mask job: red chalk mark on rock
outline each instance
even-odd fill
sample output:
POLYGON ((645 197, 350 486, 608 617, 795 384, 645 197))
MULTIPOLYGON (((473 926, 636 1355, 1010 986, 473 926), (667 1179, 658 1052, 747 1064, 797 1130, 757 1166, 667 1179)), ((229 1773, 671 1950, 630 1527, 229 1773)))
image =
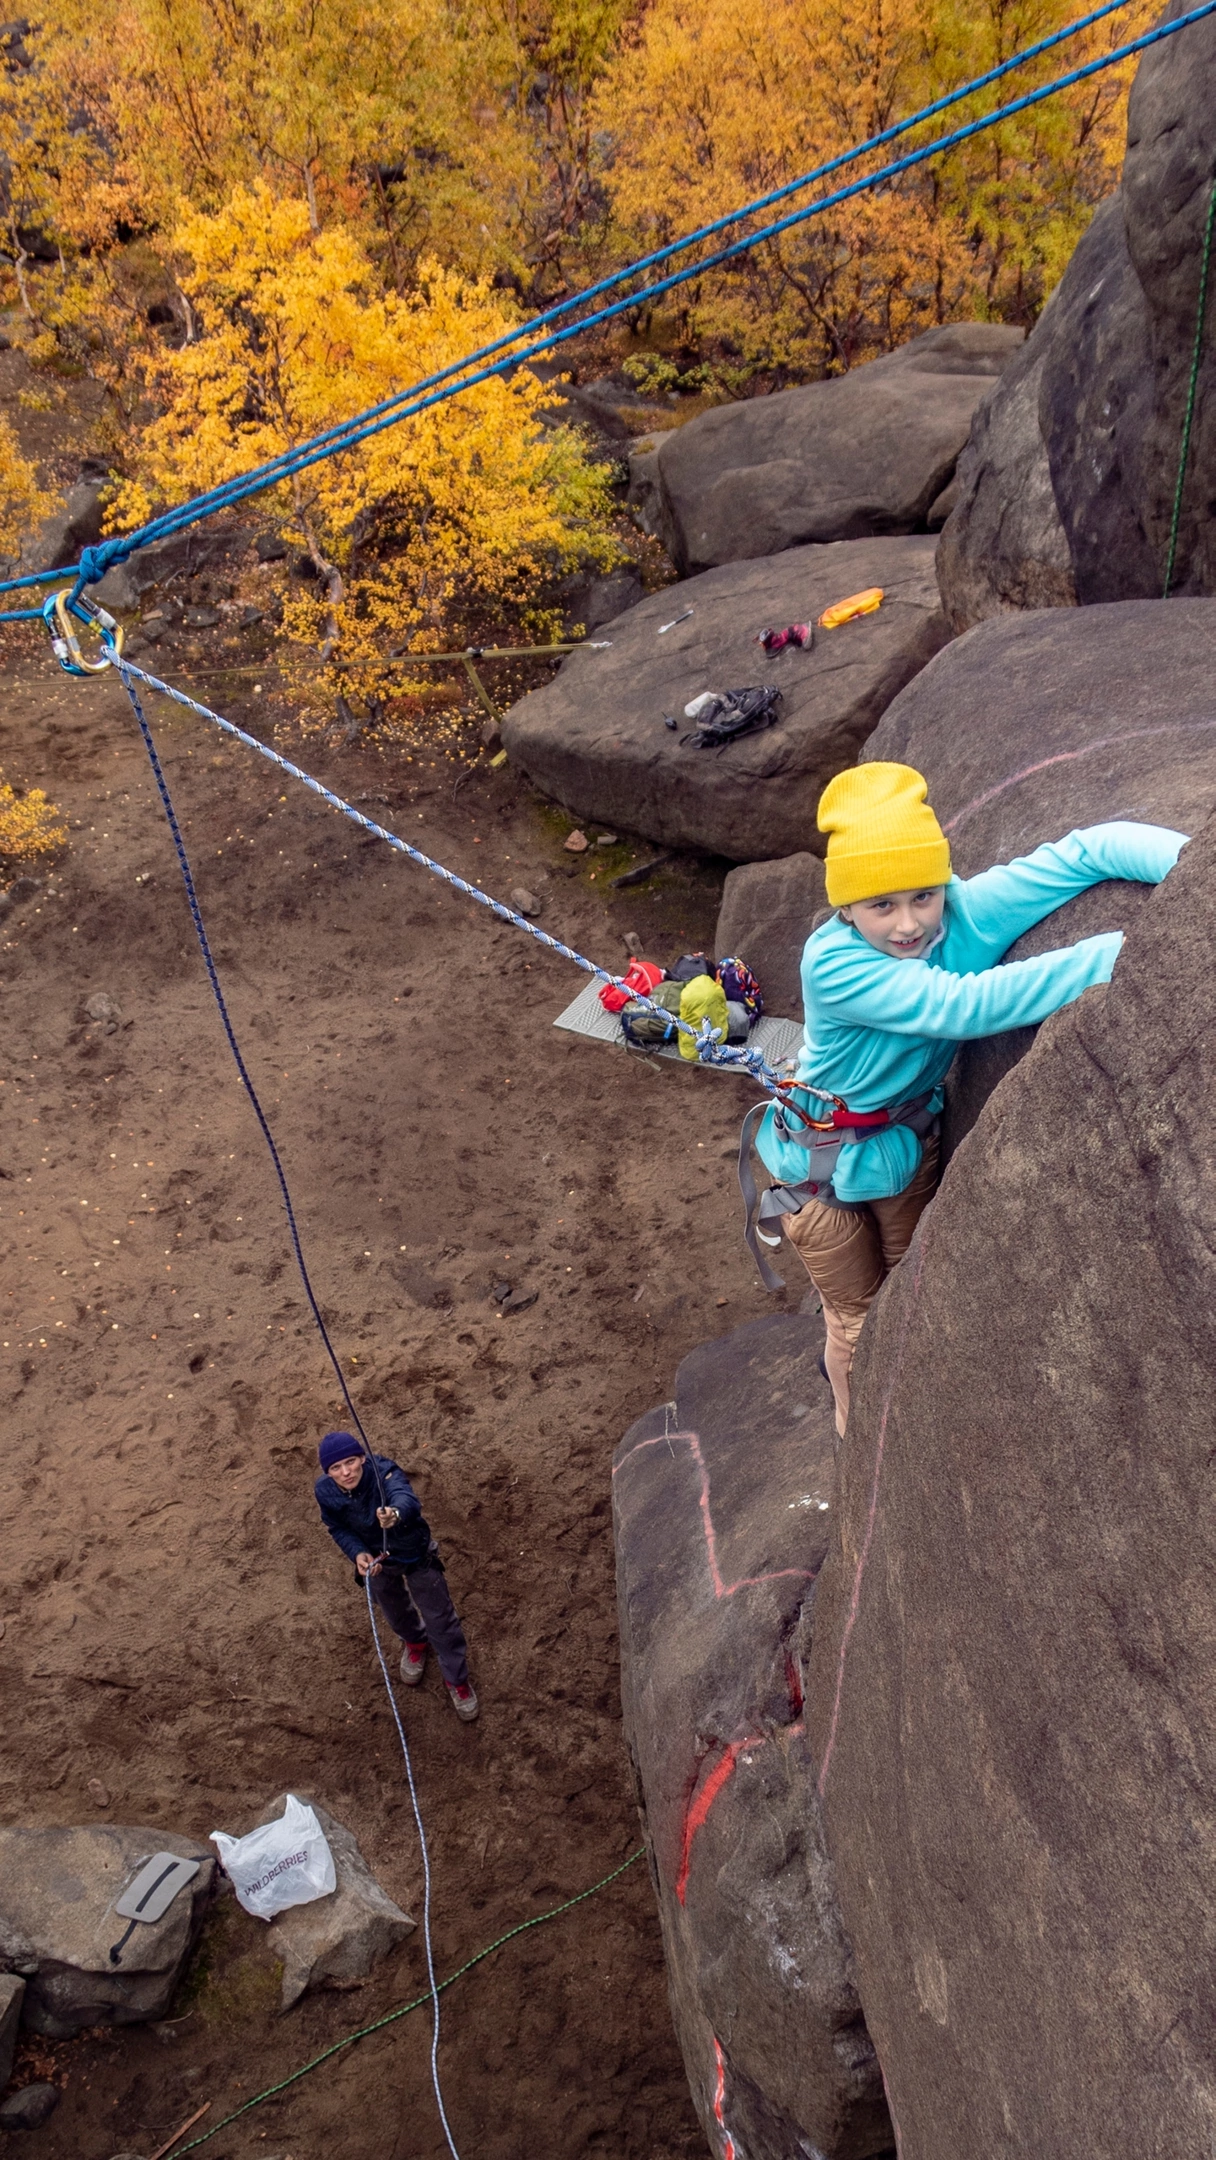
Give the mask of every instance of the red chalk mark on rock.
POLYGON ((697 1434, 691 1430, 658 1435, 637 1443, 613 1470, 613 1478, 639 1453, 657 1445, 681 1442, 687 1444, 700 1476, 699 1505, 706 1548, 708 1568, 715 1598, 731 1597, 741 1589, 784 1578, 814 1579, 817 1571, 812 1569, 786 1568, 754 1576, 747 1576, 729 1583, 723 1579, 717 1559, 715 1530, 710 1503, 710 1479, 697 1434))
MULTIPOLYGON (((818 1570, 789 1568, 725 1582, 717 1558, 715 1529, 710 1502, 710 1478, 697 1434, 690 1430, 656 1435, 638 1443, 613 1467, 613 1478, 638 1454, 662 1443, 672 1447, 677 1440, 687 1445, 700 1477, 699 1504, 710 1581, 716 1600, 731 1597, 744 1588, 790 1577, 813 1582, 818 1570)), ((745 1750, 765 1744, 767 1736, 761 1735, 729 1743, 699 1787, 695 1786, 686 1809, 682 1831, 680 1861, 675 1887, 679 1903, 685 1903, 693 1839, 707 1818, 716 1798, 733 1774, 739 1757, 745 1750)), ((790 1690, 791 1714, 797 1719, 802 1709, 802 1688, 791 1658, 786 1659, 786 1675, 790 1690)), ((801 1732, 801 1724, 790 1727, 791 1732, 801 1732)))
MULTIPOLYGON (((704 1825, 718 1796, 733 1775, 740 1757, 750 1751, 766 1745, 771 1736, 762 1734, 729 1743, 699 1786, 695 1788, 685 1812, 682 1836, 680 1866, 675 1885, 676 1895, 682 1906, 685 1902, 690 1868, 692 1847, 696 1834, 704 1825)), ((791 1738, 801 1735, 805 1728, 801 1721, 783 1729, 791 1738)))
POLYGON ((737 2148, 725 2122, 724 2106, 725 2088, 725 2059, 720 2043, 715 2035, 714 2041, 716 2076, 713 2106, 715 2119, 722 2131, 723 2145, 723 2160, 738 2160, 737 2148))
POLYGON ((724 1751, 695 1791, 685 1812, 680 1865, 675 1886, 676 1895, 681 1905, 685 1903, 693 1839, 706 1820, 717 1796, 734 1773, 739 1755, 746 1749, 763 1744, 763 1736, 754 1736, 744 1740, 728 1743, 724 1751))

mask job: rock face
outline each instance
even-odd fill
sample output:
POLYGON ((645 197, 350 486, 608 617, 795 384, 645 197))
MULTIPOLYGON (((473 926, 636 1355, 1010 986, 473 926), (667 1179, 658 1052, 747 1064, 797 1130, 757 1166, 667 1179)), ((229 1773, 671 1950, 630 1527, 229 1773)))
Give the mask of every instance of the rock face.
POLYGON ((738 954, 758 977, 768 1013, 800 1020, 803 1012, 800 973, 801 954, 817 917, 826 907, 824 864, 818 856, 800 853, 773 861, 749 863, 734 870, 726 877, 714 942, 715 957, 738 954))
MULTIPOLYGON (((1195 833, 1216 807, 1216 715, 1211 688, 1216 668, 1216 600, 1134 601, 1067 611, 1049 610, 985 622, 948 647, 891 705, 864 756, 911 764, 925 774, 959 874, 968 876, 1083 825, 1130 817, 1195 833)), ((1130 926, 1152 902, 1148 888, 1112 882, 1093 889, 1050 917, 1014 946, 1011 957, 1021 958, 1099 931, 1130 926)), ((1028 1048, 1033 1031, 1021 1030, 964 1048, 950 1081, 946 1131, 948 1153, 968 1129, 995 1084, 1028 1048)))
POLYGON ((678 1369, 675 1401, 637 1421, 616 1452, 614 1487, 624 1711, 663 1929, 672 2009, 696 2105, 714 2153, 733 2150, 753 2160, 857 2160, 889 2150, 892 2138, 878 2066, 862 2018, 815 1810, 805 1804, 812 1777, 802 1720, 802 1672, 811 1637, 811 1593, 827 1542, 834 1474, 833 1432, 826 1387, 815 1366, 822 1332, 811 1318, 790 1314, 764 1318, 695 1351, 678 1369))
MULTIPOLYGON (((327 1896, 282 1912, 271 1922, 275 1951, 283 1958, 282 2009, 287 2010, 309 1989, 330 1983, 360 1980, 410 1933, 416 1923, 387 1897, 368 1866, 352 1833, 328 1813, 315 1799, 309 1799, 331 1849, 337 1877, 336 1889, 327 1896)), ((259 1820, 263 1824, 282 1817, 287 1794, 280 1794, 270 1803, 259 1820)))
POLYGON ((793 549, 763 562, 728 566, 648 597, 613 623, 610 650, 571 654, 552 683, 522 699, 504 718, 501 731, 511 757, 533 781, 581 817, 742 862, 819 846, 814 816, 819 794, 831 776, 852 761, 894 694, 924 666, 948 636, 937 597, 931 538, 911 537, 793 549), (784 698, 780 723, 717 752, 697 750, 679 739, 691 729, 682 708, 701 691, 778 684, 784 698), (833 601, 877 583, 888 595, 877 613, 816 636, 813 649, 767 656, 754 640, 763 628, 813 620, 833 601), (665 728, 664 713, 678 717, 678 731, 665 728), (688 609, 688 619, 659 634, 688 609))
POLYGON ((1042 331, 1012 359, 998 390, 978 407, 967 443, 958 460, 955 503, 942 533, 937 558, 939 584, 950 628, 958 633, 986 617, 1013 610, 1074 605, 1076 600, 1070 552, 1053 491, 1047 451, 1039 426, 1039 402, 1045 354, 1042 331))
POLYGON ((995 324, 959 324, 928 331, 896 352, 834 379, 713 409, 660 438, 655 452, 661 501, 660 535, 681 573, 778 552, 800 544, 924 531, 933 505, 950 481, 977 406, 1022 340, 1020 329, 995 324))
MULTIPOLYGON (((1210 17, 1145 53, 1131 94, 1122 188, 1098 213, 1030 339, 1021 365, 996 390, 960 463, 960 502, 944 530, 940 560, 943 600, 954 629, 1010 606, 1100 602, 1162 594, 1195 334, 1202 245, 1214 174, 1210 118, 1216 98, 1216 25, 1210 17), (1071 595, 1061 571, 1060 533, 1071 570, 1071 595), (1052 518, 1044 467, 1059 524, 1052 518)), ((1209 507, 1216 485, 1216 350, 1210 332, 1204 340, 1172 590, 1195 595, 1216 591, 1216 547, 1209 507)), ((1165 20, 1184 11, 1171 0, 1165 20)))
POLYGON ((1216 1159, 1210 1110, 1216 1085, 1216 831, 1209 825, 1139 913, 1110 984, 1054 1018, 984 1111, 862 1337, 842 1466, 841 1522, 818 1597, 809 1715, 841 1901, 906 2160, 973 2160, 977 2152, 1094 2160, 1203 2152, 1212 2142, 1213 1792, 1216 1787, 1216 1634, 1212 1613, 1211 1406, 1216 1378, 1216 1159))
POLYGON ((0 1973, 0 2093, 5 2088, 11 2075, 25 1989, 25 1982, 13 1973, 0 1973))
POLYGON ((214 1887, 215 1857, 205 1844, 161 1830, 102 1824, 74 1828, 0 1829, 0 1966, 25 1978, 24 2023, 51 2038, 68 2038, 87 2026, 136 2022, 164 2017, 199 1930, 214 1887), (147 1859, 160 1850, 201 1861, 198 1873, 173 1901, 160 1922, 136 1925, 116 1967, 108 1956, 129 1925, 112 1908, 147 1859))

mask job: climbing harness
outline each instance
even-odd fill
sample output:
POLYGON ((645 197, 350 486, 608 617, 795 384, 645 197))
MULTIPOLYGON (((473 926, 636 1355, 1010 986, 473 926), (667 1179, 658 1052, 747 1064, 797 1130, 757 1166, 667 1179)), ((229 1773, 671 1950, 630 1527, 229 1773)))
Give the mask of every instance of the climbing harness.
MULTIPOLYGON (((751 213, 751 208, 769 205, 912 128, 1113 11, 1124 0, 1110 0, 1108 5, 1077 21, 848 153, 697 234, 634 264, 452 366, 251 471, 195 497, 133 533, 112 538, 85 549, 76 567, 73 599, 137 550, 284 480, 378 432, 527 361, 728 262, 853 197, 879 187, 965 141, 1173 35, 1216 12, 1216 0, 1210 0, 978 118, 736 240, 728 246, 565 326, 533 338, 535 328, 584 305, 589 298, 751 213), (469 374, 477 359, 527 338, 533 342, 469 374)), ((48 583, 59 572, 42 570, 0 583, 0 593, 48 583)), ((39 609, 20 609, 0 615, 0 620, 33 619, 39 609)))
POLYGON ((1210 193, 1202 249, 1195 330, 1181 439, 1179 464, 1175 488, 1162 597, 1168 599, 1173 579, 1202 354, 1214 228, 1216 224, 1216 175, 1210 193))
POLYGON ((861 1144, 876 1133, 898 1125, 909 1127, 922 1142, 937 1132, 941 1115, 932 1106, 937 1090, 930 1090, 899 1105, 870 1112, 851 1112, 840 1096, 828 1095, 804 1082, 784 1083, 775 1104, 755 1104, 746 1114, 741 1129, 737 1173, 745 1211, 745 1239, 766 1288, 776 1293, 786 1286, 761 1251, 761 1241, 773 1247, 780 1245, 782 1217, 797 1213, 811 1200, 848 1212, 859 1212, 864 1203, 850 1202, 836 1194, 833 1179, 842 1147, 861 1144), (773 1135, 780 1141, 807 1149, 807 1177, 795 1183, 778 1182, 759 1195, 751 1163, 751 1153, 761 1121, 771 1115, 773 1135), (831 1115, 817 1119, 794 1100, 794 1087, 832 1105, 831 1115))

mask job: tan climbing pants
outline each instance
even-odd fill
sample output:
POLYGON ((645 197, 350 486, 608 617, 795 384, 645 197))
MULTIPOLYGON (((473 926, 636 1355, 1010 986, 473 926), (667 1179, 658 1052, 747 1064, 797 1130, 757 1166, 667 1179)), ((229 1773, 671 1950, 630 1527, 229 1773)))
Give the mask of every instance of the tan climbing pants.
POLYGON ((939 1176, 939 1143, 935 1137, 925 1142, 922 1161, 912 1181, 898 1195, 872 1201, 852 1211, 809 1200, 797 1214, 783 1217, 783 1229, 805 1266, 822 1301, 826 1330, 825 1362, 835 1398, 837 1431, 844 1434, 849 1408, 849 1376, 855 1348, 868 1310, 882 1283, 904 1255, 920 1217, 936 1189, 939 1176))

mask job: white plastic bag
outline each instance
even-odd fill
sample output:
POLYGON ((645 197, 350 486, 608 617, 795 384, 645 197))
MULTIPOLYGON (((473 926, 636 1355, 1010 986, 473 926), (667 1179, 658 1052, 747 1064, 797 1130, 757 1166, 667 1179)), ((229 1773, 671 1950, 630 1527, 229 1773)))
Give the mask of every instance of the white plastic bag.
POLYGON ((269 1921, 278 1913, 296 1905, 310 1902, 335 1891, 336 1873, 330 1848, 313 1809, 289 1792, 283 1815, 238 1839, 218 1831, 210 1835, 242 1907, 252 1915, 269 1921))

